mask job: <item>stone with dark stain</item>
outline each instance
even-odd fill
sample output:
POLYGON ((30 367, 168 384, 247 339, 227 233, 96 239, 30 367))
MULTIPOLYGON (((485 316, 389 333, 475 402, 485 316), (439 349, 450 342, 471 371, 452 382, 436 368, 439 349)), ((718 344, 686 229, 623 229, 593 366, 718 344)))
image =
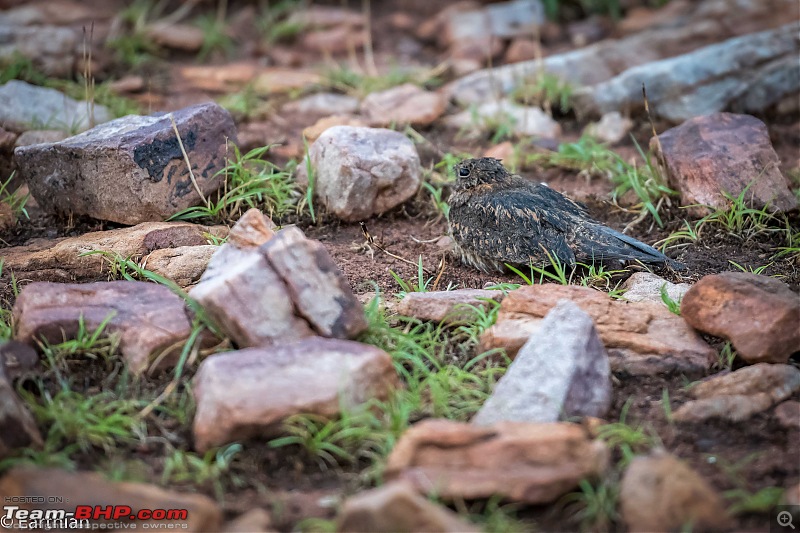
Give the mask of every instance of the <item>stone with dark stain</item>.
POLYGON ((169 114, 123 117, 59 142, 20 147, 14 151, 21 175, 27 182, 34 197, 42 208, 50 213, 86 215, 101 219, 130 225, 148 221, 161 221, 185 208, 202 203, 197 187, 206 198, 220 188, 223 179, 218 173, 224 167, 228 141, 236 143, 236 129, 230 114, 216 103, 206 103, 185 108, 171 113, 191 166, 190 173, 169 114), (192 172, 197 185, 192 182, 192 172))

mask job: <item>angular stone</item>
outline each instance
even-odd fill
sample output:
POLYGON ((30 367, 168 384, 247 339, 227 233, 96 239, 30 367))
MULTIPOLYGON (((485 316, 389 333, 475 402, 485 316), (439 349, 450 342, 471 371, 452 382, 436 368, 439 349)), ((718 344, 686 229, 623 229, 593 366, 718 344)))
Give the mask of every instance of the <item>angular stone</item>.
POLYGON ((680 303, 692 285, 686 283, 674 284, 655 274, 648 272, 636 272, 624 282, 621 288, 625 290, 623 297, 626 300, 632 302, 648 302, 663 303, 661 292, 662 287, 666 286, 666 292, 670 299, 676 302, 680 303))
POLYGON ((800 351, 800 296, 792 292, 787 285, 777 279, 744 272, 724 272, 719 274, 705 276, 688 291, 681 303, 681 314, 690 325, 703 332, 730 340, 740 356, 749 363, 766 362, 785 363, 793 353, 800 351))
POLYGON ((319 92, 287 103, 280 109, 283 114, 294 113, 324 117, 339 114, 346 114, 357 113, 359 106, 359 100, 351 96, 337 93, 323 92, 319 92))
POLYGON ((513 133, 523 136, 534 136, 554 139, 561 136, 561 126, 538 107, 532 106, 523 106, 509 100, 504 99, 486 102, 474 108, 446 117, 445 122, 448 126, 459 128, 477 127, 483 130, 496 128, 498 123, 507 123, 513 133))
POLYGON ((152 39, 154 43, 163 47, 190 52, 196 52, 200 50, 203 45, 205 37, 202 29, 196 26, 185 24, 172 24, 156 23, 149 26, 146 31, 147 36, 152 39))
POLYGON ((400 132, 384 129, 336 126, 326 130, 311 147, 309 156, 315 172, 315 193, 327 210, 339 218, 350 222, 364 220, 374 215, 385 212, 401 204, 415 195, 421 184, 421 172, 419 156, 412 142, 400 132))
POLYGON ((394 482, 358 494, 347 499, 337 520, 337 531, 343 533, 357 533, 369 531, 467 533, 476 533, 481 530, 469 522, 463 521, 456 513, 442 506, 438 505, 419 495, 410 484, 402 482, 394 482))
POLYGON ((503 300, 496 324, 482 334, 480 349, 504 348, 510 357, 514 357, 521 346, 526 342, 531 331, 537 328, 541 319, 561 299, 571 300, 592 317, 601 339, 608 352, 612 371, 641 375, 676 372, 691 375, 704 374, 716 359, 716 353, 682 318, 671 313, 662 303, 642 302, 627 302, 613 299, 601 292, 586 287, 546 284, 527 286, 510 292, 503 300))
MULTIPOLYGON (((14 497, 21 509, 42 511, 64 509, 65 503, 46 503, 49 496, 69 495, 71 510, 77 505, 98 506, 105 508, 109 506, 128 506, 134 514, 143 509, 184 509, 188 512, 185 520, 174 520, 167 523, 182 531, 201 532, 213 532, 221 530, 222 511, 211 498, 198 494, 169 491, 150 484, 126 482, 112 482, 105 479, 101 474, 92 472, 70 472, 54 469, 15 467, 0 479, 0 496, 14 497), (33 503, 40 499, 43 503, 33 503)), ((161 528, 168 522, 161 521, 130 521, 126 516, 124 521, 132 526, 161 528)), ((98 525, 111 524, 111 520, 101 520, 90 521, 98 525)))
POLYGON ((240 62, 221 65, 192 65, 179 68, 177 72, 184 82, 197 89, 213 92, 226 93, 239 90, 254 80, 260 70, 254 62, 240 62))
POLYGON ((86 330, 93 331, 105 320, 111 316, 103 332, 120 335, 120 350, 132 372, 138 374, 146 370, 153 356, 161 356, 159 368, 174 365, 193 328, 183 300, 164 286, 147 282, 125 281, 114 281, 83 284, 67 284, 36 282, 26 285, 19 294, 13 309, 15 323, 17 328, 15 339, 35 346, 41 338, 53 344, 74 338, 82 317, 86 330))
POLYGON ((361 112, 373 126, 387 127, 393 124, 423 126, 429 125, 441 116, 445 109, 445 98, 439 93, 429 92, 411 83, 407 83, 384 91, 369 94, 361 104, 361 112))
POLYGON ((390 356, 378 348, 350 341, 312 337, 304 340, 262 348, 254 348, 213 355, 202 362, 192 383, 197 405, 193 428, 195 448, 201 451, 253 435, 273 436, 281 432, 281 422, 290 415, 307 413, 330 417, 338 416, 341 408, 352 408, 372 398, 385 398, 389 390, 400 385, 390 356))
MULTIPOLYGON (((19 80, 11 80, 0 87, 0 124, 4 129, 16 132, 49 129, 76 132, 83 131, 95 125, 110 121, 113 115, 104 106, 96 104, 94 108, 94 124, 92 124, 92 116, 87 102, 79 102, 54 89, 35 86, 19 80)), ((0 27, 0 43, 2 40, 2 27, 0 27)))
POLYGON ((29 245, 3 249, 4 271, 14 273, 16 277, 40 281, 74 282, 95 280, 105 277, 108 271, 108 262, 100 255, 80 255, 95 250, 113 252, 124 258, 130 258, 137 261, 158 249, 207 245, 207 234, 217 237, 226 237, 228 229, 222 226, 209 227, 185 222, 151 222, 120 229, 87 233, 78 237, 48 240, 40 239, 29 245))
POLYGON ((221 246, 212 258, 198 285, 192 291, 192 296, 205 307, 207 311, 239 347, 249 347, 299 339, 317 334, 342 338, 353 338, 367 327, 363 308, 353 294, 343 275, 321 243, 306 238, 297 227, 289 227, 275 234, 271 221, 257 210, 250 209, 233 228, 227 243, 221 246))
POLYGON ((308 89, 318 85, 324 81, 319 73, 307 70, 291 69, 286 69, 274 67, 270 67, 262 70, 256 75, 253 81, 253 90, 258 94, 268 95, 291 92, 289 91, 308 89))
POLYGON ((9 20, 4 20, 0 15, 0 60, 12 61, 18 55, 30 60, 38 70, 49 76, 60 77, 66 77, 74 74, 74 66, 78 56, 79 35, 74 29, 48 25, 32 26, 21 25, 9 20))
POLYGON ((156 116, 141 116, 129 115, 60 142, 17 148, 14 152, 22 175, 40 206, 48 212, 83 214, 105 220, 128 224, 165 219, 181 210, 202 202, 194 184, 207 197, 221 186, 224 177, 218 173, 225 165, 227 141, 236 142, 236 131, 230 114, 216 103, 206 103, 182 109, 171 114, 156 116), (173 116, 184 148, 192 167, 193 181, 169 116, 173 116))
MULTIPOLYGON (((781 403, 775 408, 774 415, 779 424, 787 430, 800 430, 800 402, 792 400, 781 403)), ((799 501, 796 505, 800 505, 799 501)))
POLYGON ((303 129, 303 136, 307 142, 312 143, 318 139, 326 130, 335 126, 344 126, 363 127, 368 126, 366 122, 360 118, 350 115, 336 114, 321 118, 311 126, 303 129))
POLYGON ((458 289, 450 291, 408 292, 397 305, 395 310, 398 314, 436 323, 447 322, 449 323, 467 321, 474 319, 477 311, 473 308, 485 310, 492 304, 488 300, 500 303, 505 295, 504 291, 480 289, 458 289))
POLYGON ((172 248, 166 248, 155 250, 146 256, 142 263, 143 267, 176 283, 184 289, 194 286, 199 280, 212 256, 218 250, 217 246, 207 244, 196 246, 184 246, 172 248))
POLYGON ((275 531, 271 526, 272 518, 269 512, 261 508, 254 508, 243 513, 225 524, 222 530, 223 533, 267 533, 275 531))
POLYGON ((353 293, 348 282, 323 245, 318 241, 307 239, 298 227, 289 227, 282 230, 273 238, 261 247, 260 251, 267 259, 271 267, 280 277, 288 290, 296 310, 311 326, 317 334, 328 337, 343 338, 355 338, 368 327, 363 308, 353 293))
MULTIPOLYGON (((667 165, 669 185, 680 193, 682 206, 699 204, 717 209, 726 209, 731 203, 724 193, 736 198, 745 190, 745 201, 750 207, 761 209, 768 205, 769 211, 786 211, 797 207, 797 199, 790 190, 788 181, 782 174, 779 167, 779 159, 772 146, 766 125, 756 117, 727 113, 718 113, 691 119, 659 135, 659 142, 651 141, 651 147, 661 153, 667 165)), ((707 214, 708 208, 696 207, 691 210, 698 215, 707 214)))
POLYGON ((633 123, 629 118, 623 117, 617 110, 603 114, 599 122, 588 124, 584 130, 584 134, 589 135, 604 143, 615 144, 619 142, 625 138, 633 127, 633 123))
POLYGON ((797 38, 798 24, 794 22, 776 29, 745 35, 714 44, 677 56, 633 67, 605 82, 575 91, 573 101, 577 111, 584 114, 593 113, 600 114, 621 109, 636 110, 643 105, 641 90, 642 84, 646 85, 649 105, 662 118, 677 123, 699 116, 707 115, 728 109, 743 112, 759 112, 777 103, 784 97, 800 92, 800 74, 795 67, 798 49, 797 38))
POLYGON ((691 524, 694 529, 706 531, 726 530, 731 524, 720 496, 710 487, 708 483, 686 464, 671 455, 664 454, 653 456, 640 456, 633 459, 622 477, 620 492, 620 506, 622 518, 631 532, 646 532, 679 530, 687 524, 691 524))
POLYGON ((576 416, 605 417, 611 402, 611 375, 607 353, 598 335, 591 317, 570 300, 561 300, 543 319, 538 332, 529 338, 496 386, 492 394, 474 418, 472 423, 483 426, 505 421, 516 422, 551 422, 576 416))
POLYGON ((34 369, 39 360, 39 356, 35 350, 30 346, 26 344, 12 340, 0 341, 0 365, 5 369, 5 374, 9 380, 12 380, 25 372, 34 369))
POLYGON ((43 446, 43 441, 35 422, 26 405, 17 395, 6 368, 7 359, 3 356, 0 360, 0 459, 4 458, 17 448, 28 447, 32 446, 37 448, 43 446))
POLYGON ((390 455, 384 475, 387 480, 401 479, 409 481, 418 491, 450 501, 454 500, 486 498, 497 495, 510 500, 533 504, 550 503, 576 487, 581 479, 601 474, 608 465, 608 451, 602 442, 591 440, 582 426, 569 423, 501 423, 487 428, 443 419, 427 419, 415 424, 403 434, 390 455))
POLYGON ((765 410, 789 397, 800 389, 800 371, 790 365, 759 363, 727 374, 716 375, 690 389, 690 393, 697 399, 684 404, 672 414, 675 421, 701 422, 711 418, 720 418, 737 422, 745 420, 757 413, 765 410))

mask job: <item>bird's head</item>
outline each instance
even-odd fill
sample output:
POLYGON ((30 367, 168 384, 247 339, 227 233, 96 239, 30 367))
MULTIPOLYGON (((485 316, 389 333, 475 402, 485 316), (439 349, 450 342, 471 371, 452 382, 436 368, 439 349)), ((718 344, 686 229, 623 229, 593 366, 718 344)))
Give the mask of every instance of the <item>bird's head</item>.
POLYGON ((509 172, 504 168, 499 159, 484 157, 485 158, 467 159, 462 161, 455 165, 454 170, 457 180, 455 186, 455 190, 464 190, 472 188, 482 184, 494 184, 504 182, 511 178, 509 172))

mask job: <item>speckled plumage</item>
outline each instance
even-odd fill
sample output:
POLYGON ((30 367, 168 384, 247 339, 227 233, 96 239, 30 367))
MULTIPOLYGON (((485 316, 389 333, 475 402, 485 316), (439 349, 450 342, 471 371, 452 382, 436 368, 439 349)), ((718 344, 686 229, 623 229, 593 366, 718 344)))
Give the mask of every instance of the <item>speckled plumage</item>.
POLYGON ((601 224, 590 217, 585 207, 543 184, 534 184, 508 172, 496 158, 466 159, 455 166, 457 181, 453 192, 448 200, 450 232, 456 244, 456 252, 463 262, 486 272, 503 270, 506 263, 514 265, 549 264, 548 253, 567 265, 614 260, 677 264, 650 246, 601 224))

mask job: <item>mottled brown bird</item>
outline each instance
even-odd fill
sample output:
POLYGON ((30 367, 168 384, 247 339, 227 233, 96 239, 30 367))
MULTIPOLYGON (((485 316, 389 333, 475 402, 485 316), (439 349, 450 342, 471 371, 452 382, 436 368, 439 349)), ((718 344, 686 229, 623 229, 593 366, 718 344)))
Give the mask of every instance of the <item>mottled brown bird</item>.
POLYGON ((456 252, 464 262, 486 272, 502 271, 505 263, 514 265, 549 264, 548 253, 564 264, 600 262, 612 260, 664 263, 680 268, 678 264, 650 246, 601 224, 590 217, 585 207, 543 184, 534 184, 508 172, 499 160, 492 158, 466 159, 455 166, 457 181, 448 202, 450 231, 456 245, 456 252))

